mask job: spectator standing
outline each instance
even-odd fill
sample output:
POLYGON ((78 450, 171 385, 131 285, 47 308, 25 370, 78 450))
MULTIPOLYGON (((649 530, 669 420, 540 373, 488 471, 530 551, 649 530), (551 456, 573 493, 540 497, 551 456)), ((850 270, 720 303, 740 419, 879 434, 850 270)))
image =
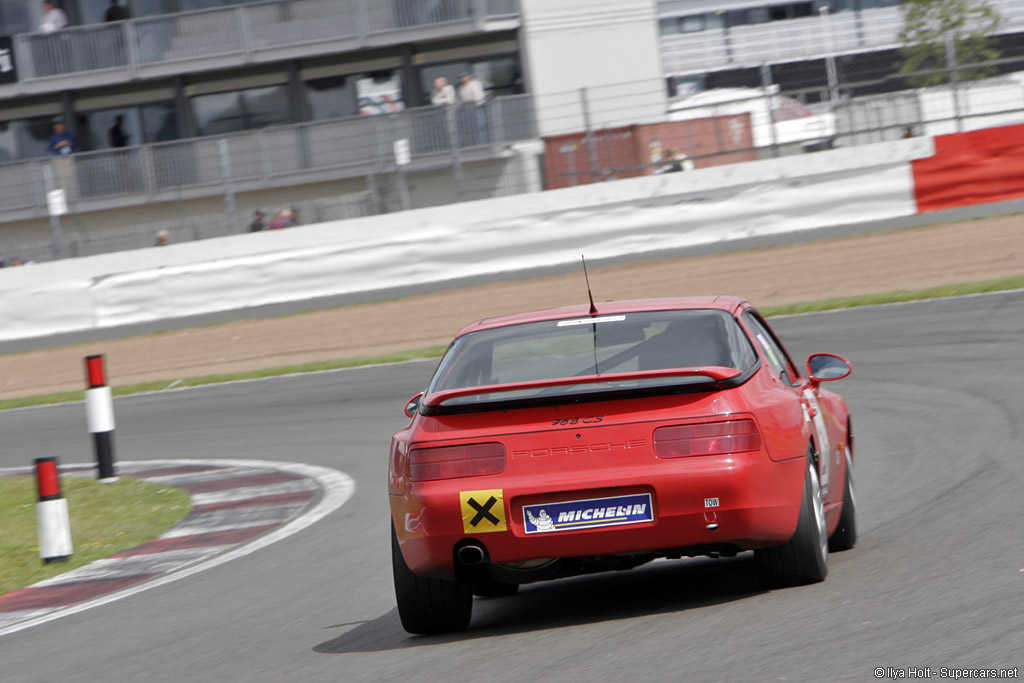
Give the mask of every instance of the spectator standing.
POLYGON ((290 216, 284 227, 295 227, 301 225, 300 216, 300 209, 296 207, 292 207, 290 210, 290 216))
POLYGON ((253 212, 253 220, 249 226, 249 232, 256 232, 263 231, 266 227, 264 221, 265 215, 263 211, 258 209, 253 212))
POLYGON ((291 210, 286 208, 278 210, 273 218, 268 224, 266 228, 268 230, 276 230, 288 227, 288 224, 291 219, 291 210))
POLYGON ((486 95, 482 85, 471 73, 464 73, 461 77, 458 92, 458 99, 461 107, 460 120, 462 130, 466 143, 472 145, 485 144, 488 140, 488 133, 485 108, 486 95))
POLYGON ((463 73, 460 79, 460 84, 458 90, 458 98, 461 103, 477 106, 484 104, 486 97, 483 87, 479 81, 470 73, 463 73))
POLYGON ((48 149, 51 154, 58 156, 63 156, 73 154, 77 147, 77 140, 67 131, 64 122, 57 122, 53 124, 53 132, 49 140, 48 149))
POLYGON ((434 90, 431 96, 431 103, 436 106, 444 106, 451 105, 456 103, 456 93, 454 87, 450 85, 445 77, 437 77, 434 82, 434 90))
POLYGON ((127 20, 132 17, 128 8, 120 6, 119 0, 111 0, 111 5, 107 9, 104 16, 104 22, 113 22, 127 20))
POLYGON ((165 246, 168 244, 170 236, 170 231, 166 229, 162 229, 157 232, 155 246, 165 246))
POLYGON ((127 147, 130 139, 129 135, 125 133, 123 129, 124 119, 124 115, 117 115, 115 118, 115 124, 108 130, 110 146, 113 148, 120 148, 127 147))
POLYGON ((53 33, 66 27, 68 22, 65 13, 51 2, 47 0, 41 3, 42 12, 42 16, 39 30, 44 33, 53 33))

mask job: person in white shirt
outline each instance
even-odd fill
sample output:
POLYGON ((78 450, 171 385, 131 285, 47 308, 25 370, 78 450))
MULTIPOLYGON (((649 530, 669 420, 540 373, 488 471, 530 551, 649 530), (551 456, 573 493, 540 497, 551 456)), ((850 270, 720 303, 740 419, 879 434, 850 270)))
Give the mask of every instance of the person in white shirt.
POLYGON ((39 30, 44 33, 52 33, 60 30, 66 27, 68 22, 65 13, 60 9, 55 7, 52 2, 45 1, 41 3, 42 13, 42 17, 39 30))
POLYGON ((466 73, 461 76, 458 92, 459 101, 464 104, 480 105, 484 103, 486 98, 484 90, 479 81, 474 78, 472 74, 466 73))
POLYGON ((456 95, 454 87, 450 85, 445 77, 437 77, 434 82, 434 90, 431 97, 431 103, 436 106, 450 105, 456 103, 456 95))
POLYGON ((460 114, 460 131, 465 144, 474 145, 486 144, 488 140, 487 118, 485 109, 486 95, 482 85, 471 73, 465 73, 461 75, 458 91, 458 97, 461 109, 460 114))

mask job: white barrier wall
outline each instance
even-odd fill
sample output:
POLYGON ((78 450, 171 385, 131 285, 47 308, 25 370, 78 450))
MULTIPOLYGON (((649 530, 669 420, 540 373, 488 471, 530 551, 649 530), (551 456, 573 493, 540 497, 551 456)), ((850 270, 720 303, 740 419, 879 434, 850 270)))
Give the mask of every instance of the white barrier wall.
POLYGON ((255 234, 250 234, 0 270, 0 340, 22 339, 338 295, 451 280, 457 278, 575 262, 582 254, 597 259, 792 231, 886 219, 915 214, 911 160, 935 154, 930 138, 916 138, 884 144, 598 184, 255 234))

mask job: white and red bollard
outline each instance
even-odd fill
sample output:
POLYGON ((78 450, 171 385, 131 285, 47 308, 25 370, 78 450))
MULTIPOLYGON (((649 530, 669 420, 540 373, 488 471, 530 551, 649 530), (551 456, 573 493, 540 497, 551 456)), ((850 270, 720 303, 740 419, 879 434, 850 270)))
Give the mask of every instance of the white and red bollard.
POLYGON ((88 426, 93 437, 98 471, 98 479, 102 482, 110 482, 117 481, 114 466, 114 455, 113 436, 115 425, 111 389, 106 383, 103 355, 93 355, 86 358, 86 376, 88 388, 85 393, 85 398, 88 426))
POLYGON ((69 559, 73 551, 67 501, 61 494, 56 457, 35 459, 38 494, 37 517, 40 559, 45 563, 62 562, 69 559))

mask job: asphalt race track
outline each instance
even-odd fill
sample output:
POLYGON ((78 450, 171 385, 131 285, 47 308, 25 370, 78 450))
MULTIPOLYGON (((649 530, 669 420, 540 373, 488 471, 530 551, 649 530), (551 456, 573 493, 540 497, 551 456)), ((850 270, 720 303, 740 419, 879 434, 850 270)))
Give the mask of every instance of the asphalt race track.
MULTIPOLYGON (((860 541, 853 551, 831 555, 829 580, 813 586, 766 592, 758 587, 749 554, 732 559, 657 562, 634 571, 531 585, 515 597, 476 601, 472 631, 446 637, 410 637, 399 626, 391 585, 385 479, 387 437, 404 422, 403 402, 425 384, 432 362, 275 379, 116 400, 118 456, 125 458, 235 458, 297 461, 341 469, 356 481, 355 496, 339 510, 311 527, 279 543, 182 581, 0 638, 0 681, 206 682, 321 681, 676 681, 876 681, 875 668, 930 667, 938 681, 941 667, 1024 667, 1024 458, 1021 453, 1024 412, 1024 291, 1001 294, 775 319, 775 325, 797 359, 816 351, 833 351, 852 359, 854 376, 835 384, 853 409, 860 541)), ((77 404, 0 413, 0 467, 31 464, 32 458, 55 455, 67 464, 92 458, 83 405, 77 404)))

